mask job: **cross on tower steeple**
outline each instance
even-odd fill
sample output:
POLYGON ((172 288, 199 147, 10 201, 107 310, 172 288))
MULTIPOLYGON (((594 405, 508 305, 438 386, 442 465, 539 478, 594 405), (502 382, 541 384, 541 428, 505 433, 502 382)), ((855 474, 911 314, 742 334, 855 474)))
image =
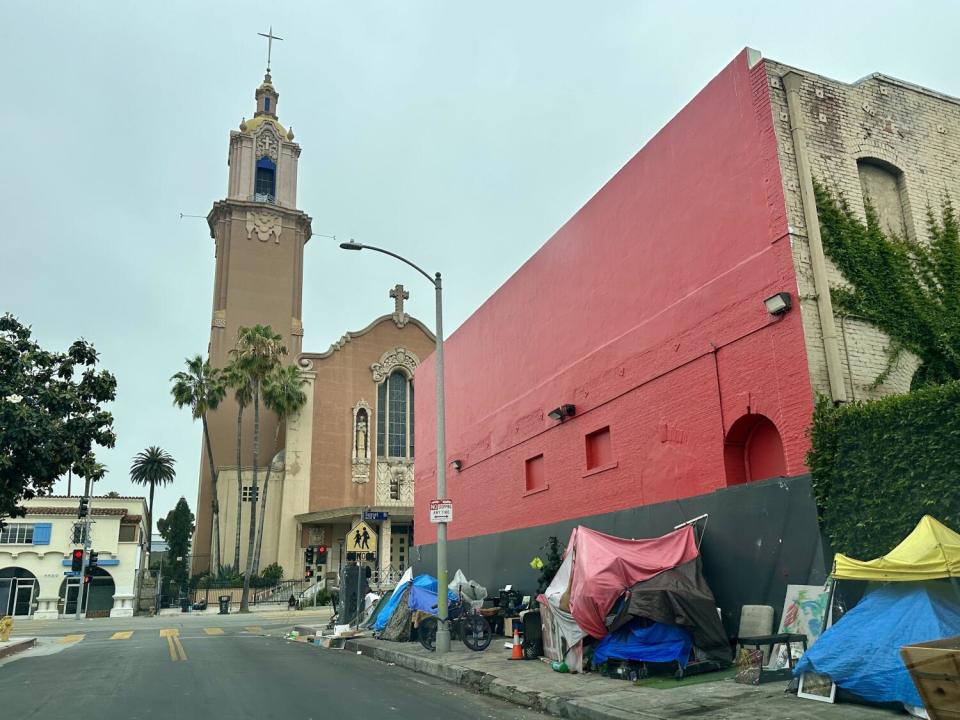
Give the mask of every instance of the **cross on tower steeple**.
POLYGON ((272 25, 267 34, 261 33, 257 34, 268 39, 268 58, 266 72, 270 74, 271 68, 270 69, 271 62, 272 48, 272 44, 273 40, 278 40, 282 41, 284 39, 276 35, 275 37, 272 33, 272 25))
POLYGON ((410 297, 409 292, 405 290, 403 284, 397 284, 394 288, 390 290, 389 295, 395 302, 395 313, 402 316, 404 313, 404 301, 410 297))

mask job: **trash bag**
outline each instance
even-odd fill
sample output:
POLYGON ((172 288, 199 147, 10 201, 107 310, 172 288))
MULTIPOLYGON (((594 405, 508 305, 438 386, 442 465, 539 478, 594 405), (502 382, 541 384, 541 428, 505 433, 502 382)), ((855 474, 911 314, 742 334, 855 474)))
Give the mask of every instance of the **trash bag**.
POLYGON ((457 595, 462 594, 464 600, 469 602, 474 608, 479 608, 487 597, 488 593, 486 588, 473 581, 467 579, 462 570, 458 569, 448 587, 450 591, 457 595))

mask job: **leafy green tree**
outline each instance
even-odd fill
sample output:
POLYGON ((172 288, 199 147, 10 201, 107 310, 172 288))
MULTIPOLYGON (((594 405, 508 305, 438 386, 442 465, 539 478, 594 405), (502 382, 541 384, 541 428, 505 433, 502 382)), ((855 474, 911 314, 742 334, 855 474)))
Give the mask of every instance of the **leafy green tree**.
POLYGON ((233 569, 236 574, 240 572, 241 535, 242 513, 242 421, 244 409, 252 402, 253 387, 248 376, 235 360, 224 370, 224 377, 227 386, 235 391, 235 400, 238 406, 237 419, 236 452, 236 490, 237 498, 235 532, 234 558, 233 569))
POLYGON ((265 586, 270 587, 277 585, 281 580, 283 578, 284 572, 283 568, 277 563, 272 563, 264 568, 261 577, 265 586))
POLYGON ((949 199, 945 200, 939 221, 928 207, 927 216, 930 243, 914 242, 883 231, 876 210, 867 199, 865 223, 858 219, 842 196, 835 196, 822 185, 815 184, 816 199, 825 251, 849 283, 850 287, 834 288, 831 293, 839 312, 861 317, 885 332, 893 342, 893 360, 898 350, 908 350, 920 359, 921 364, 913 378, 912 389, 960 379, 960 221, 949 199))
POLYGON ((239 372, 244 373, 251 383, 254 413, 253 454, 253 472, 250 507, 250 523, 246 569, 240 607, 240 612, 249 612, 249 590, 254 558, 257 524, 258 482, 260 438, 260 405, 261 393, 264 381, 280 364, 287 351, 282 339, 270 326, 257 325, 252 327, 240 327, 238 334, 237 346, 231 352, 232 359, 239 372))
POLYGON ((83 340, 77 340, 63 353, 44 350, 32 337, 31 329, 22 325, 10 313, 0 317, 0 526, 6 517, 23 516, 22 501, 51 493, 57 478, 69 471, 90 481, 102 474, 102 467, 96 461, 93 446, 112 448, 115 444, 112 415, 100 406, 115 399, 116 379, 106 370, 96 371, 98 356, 92 345, 83 340))
POLYGON ((209 435, 207 413, 217 408, 225 395, 226 390, 221 371, 211 367, 209 361, 198 355, 186 361, 187 370, 179 372, 171 377, 173 384, 171 391, 175 404, 178 408, 189 407, 194 420, 198 419, 202 421, 204 444, 206 451, 211 486, 212 526, 212 567, 216 573, 221 570, 221 555, 217 485, 218 476, 209 435))
MULTIPOLYGON (((280 432, 287 418, 301 410, 306 403, 307 397, 303 389, 307 382, 296 366, 281 366, 268 376, 264 384, 263 393, 264 405, 276 415, 278 420, 274 440, 274 453, 280 454, 280 432)), ((271 455, 264 482, 262 498, 263 504, 260 515, 253 569, 254 574, 258 574, 263 538, 264 524, 270 477, 274 466, 274 455, 271 455)))
POLYGON ((165 575, 169 575, 170 579, 178 584, 181 588, 185 587, 189 579, 188 570, 188 561, 191 540, 194 529, 194 517, 185 498, 181 497, 174 508, 163 518, 158 519, 157 526, 161 535, 167 543, 169 564, 165 566, 165 575))
MULTIPOLYGON (((171 455, 157 446, 151 446, 136 455, 132 462, 130 470, 130 478, 133 483, 149 488, 149 496, 147 514, 148 539, 143 548, 149 548, 149 537, 152 533, 152 525, 155 486, 164 486, 173 482, 175 475, 174 465, 175 461, 171 455)), ((141 579, 146 565, 141 561, 141 579)))

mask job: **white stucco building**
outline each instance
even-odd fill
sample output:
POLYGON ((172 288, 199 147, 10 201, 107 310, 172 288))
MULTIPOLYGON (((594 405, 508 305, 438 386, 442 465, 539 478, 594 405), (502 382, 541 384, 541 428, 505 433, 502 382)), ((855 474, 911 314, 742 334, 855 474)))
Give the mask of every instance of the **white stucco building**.
MULTIPOLYGON (((81 546, 73 541, 79 503, 79 497, 49 496, 24 502, 25 517, 8 519, 0 533, 0 615, 29 616, 36 618, 55 618, 75 613, 78 586, 83 579, 70 577, 72 551, 81 546)), ((83 606, 87 617, 132 616, 142 541, 145 536, 146 499, 139 497, 94 497, 90 503, 92 549, 98 553, 98 567, 91 571, 83 606)))

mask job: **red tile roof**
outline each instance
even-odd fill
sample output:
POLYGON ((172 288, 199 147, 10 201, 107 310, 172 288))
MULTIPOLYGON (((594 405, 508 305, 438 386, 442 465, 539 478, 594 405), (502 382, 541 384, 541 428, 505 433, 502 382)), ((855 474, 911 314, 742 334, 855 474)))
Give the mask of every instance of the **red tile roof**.
MULTIPOLYGON (((78 506, 25 506, 24 509, 28 515, 72 515, 76 516, 78 510, 78 506)), ((91 515, 108 516, 124 516, 128 514, 127 508, 100 508, 94 507, 90 509, 91 515)))

